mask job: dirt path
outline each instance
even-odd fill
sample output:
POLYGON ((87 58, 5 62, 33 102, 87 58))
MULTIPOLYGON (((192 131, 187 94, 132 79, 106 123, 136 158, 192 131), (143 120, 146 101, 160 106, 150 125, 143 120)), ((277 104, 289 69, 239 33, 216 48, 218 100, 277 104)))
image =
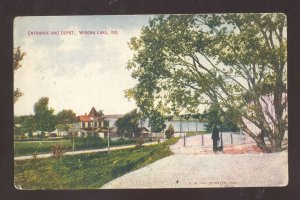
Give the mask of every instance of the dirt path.
POLYGON ((226 147, 227 151, 216 153, 211 152, 211 147, 201 147, 198 136, 188 138, 186 147, 182 147, 183 142, 181 138, 175 145, 171 146, 174 155, 164 158, 138 170, 131 172, 104 185, 101 189, 114 188, 112 189, 125 188, 199 188, 222 187, 252 187, 283 186, 288 184, 288 167, 287 152, 276 153, 272 154, 265 154, 254 151, 252 152, 251 144, 244 146, 241 145, 236 148, 232 148, 236 151, 232 154, 230 145, 226 147))

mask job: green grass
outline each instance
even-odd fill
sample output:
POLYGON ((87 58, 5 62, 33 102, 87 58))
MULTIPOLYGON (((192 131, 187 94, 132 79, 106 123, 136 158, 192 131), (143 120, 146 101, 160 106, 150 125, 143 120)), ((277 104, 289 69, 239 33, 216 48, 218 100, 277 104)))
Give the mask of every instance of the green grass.
POLYGON ((65 146, 70 149, 71 149, 72 145, 71 140, 60 140, 58 141, 52 141, 26 142, 19 142, 15 143, 15 156, 31 155, 36 152, 37 153, 39 154, 44 153, 50 153, 51 151, 52 146, 56 144, 60 144, 65 146))
POLYGON ((186 135, 187 137, 192 136, 204 134, 207 132, 205 131, 200 131, 196 132, 187 132, 186 135))
POLYGON ((115 151, 111 151, 109 154, 106 152, 85 154, 68 156, 63 156, 60 158, 50 158, 15 161, 15 185, 19 186, 23 189, 50 189, 96 189, 108 182, 131 171, 135 170, 162 158, 171 155, 172 153, 169 149, 169 145, 174 144, 179 138, 173 138, 165 142, 157 145, 115 151))
MULTIPOLYGON (((15 156, 22 156, 31 155, 35 153, 40 154, 47 153, 51 153, 51 149, 53 145, 58 144, 60 144, 66 147, 68 151, 72 151, 72 140, 70 139, 65 140, 47 141, 38 141, 16 142, 15 145, 15 156)), ((107 147, 107 139, 98 138, 92 137, 88 137, 86 138, 76 138, 75 141, 75 151, 80 150, 94 149, 105 148, 107 147)), ((135 144, 136 140, 137 139, 128 139, 124 140, 110 141, 110 147, 126 145, 135 144)), ((149 139, 145 139, 144 142, 150 142, 149 139)))

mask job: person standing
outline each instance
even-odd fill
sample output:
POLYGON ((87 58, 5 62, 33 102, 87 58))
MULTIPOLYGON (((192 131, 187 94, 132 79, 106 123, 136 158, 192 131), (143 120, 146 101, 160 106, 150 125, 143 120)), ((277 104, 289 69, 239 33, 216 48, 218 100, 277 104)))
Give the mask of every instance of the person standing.
POLYGON ((217 150, 217 145, 219 138, 220 140, 219 135, 219 130, 216 125, 213 125, 212 131, 212 135, 211 137, 213 141, 213 151, 216 152, 217 150))

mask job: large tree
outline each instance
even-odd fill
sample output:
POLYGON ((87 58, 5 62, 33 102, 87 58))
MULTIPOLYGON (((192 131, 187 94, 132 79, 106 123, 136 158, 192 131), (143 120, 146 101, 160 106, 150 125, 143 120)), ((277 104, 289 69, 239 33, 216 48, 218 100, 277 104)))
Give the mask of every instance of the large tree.
POLYGON ((286 17, 282 14, 213 14, 211 15, 160 15, 150 20, 148 25, 143 28, 139 38, 133 37, 130 42, 130 47, 135 53, 133 59, 128 62, 128 69, 132 70, 132 77, 138 80, 138 84, 133 88, 126 91, 126 95, 135 99, 142 112, 150 112, 157 109, 165 113, 179 115, 183 113, 198 113, 203 106, 215 105, 226 118, 226 113, 231 113, 235 123, 242 127, 247 134, 253 138, 264 152, 275 152, 280 151, 284 133, 287 129, 287 92, 286 33, 286 17), (256 132, 249 128, 248 122, 254 124, 260 131, 256 132), (269 139, 270 145, 265 144, 264 137, 269 139))
POLYGON ((161 113, 157 111, 153 111, 149 116, 149 124, 151 128, 151 131, 154 132, 159 132, 163 131, 166 127, 164 118, 161 113))
POLYGON ((70 126, 69 126, 70 124, 75 122, 76 120, 76 114, 72 111, 74 110, 65 110, 65 109, 56 114, 56 128, 58 129, 59 133, 63 131, 69 131, 70 126))
POLYGON ((139 123, 141 115, 137 110, 138 109, 135 109, 128 113, 127 113, 122 117, 117 120, 115 124, 116 124, 117 128, 117 133, 119 136, 132 137, 138 137, 140 136, 139 129, 139 123))
POLYGON ((37 125, 35 121, 35 119, 33 115, 25 115, 23 116, 15 116, 14 119, 15 127, 14 132, 15 136, 21 136, 24 140, 25 138, 25 133, 29 133, 27 134, 32 135, 33 132, 37 130, 37 125))
POLYGON ((239 129, 236 125, 231 119, 233 119, 232 113, 228 113, 228 110, 225 116, 226 116, 225 118, 223 114, 216 108, 217 107, 213 105, 203 114, 202 115, 202 119, 203 117, 206 121, 205 128, 206 126, 206 131, 211 132, 214 125, 218 126, 220 129, 220 131, 230 131, 236 132, 234 131, 239 131, 239 129))
MULTIPOLYGON (((13 62, 13 67, 14 71, 22 67, 21 62, 23 59, 23 58, 26 54, 26 53, 21 51, 20 47, 16 47, 15 49, 14 47, 13 62)), ((23 94, 19 88, 16 88, 14 91, 14 96, 13 94, 14 100, 13 98, 14 104, 23 94)))
POLYGON ((42 133, 42 134, 47 131, 53 131, 55 128, 55 117, 53 114, 54 110, 48 107, 49 99, 48 97, 41 97, 34 105, 34 110, 35 116, 34 114, 35 121, 37 125, 37 130, 41 131, 42 133))

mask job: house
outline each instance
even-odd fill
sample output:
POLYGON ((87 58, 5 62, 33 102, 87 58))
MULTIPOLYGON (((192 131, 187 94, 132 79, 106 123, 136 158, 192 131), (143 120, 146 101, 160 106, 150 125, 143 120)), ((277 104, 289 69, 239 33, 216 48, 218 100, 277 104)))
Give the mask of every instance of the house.
POLYGON ((114 138, 118 137, 117 131, 118 129, 116 126, 109 129, 109 136, 110 138, 114 138))
POLYGON ((125 115, 119 114, 112 114, 110 115, 104 115, 105 120, 108 121, 109 125, 109 127, 113 127, 114 126, 116 121, 120 118, 124 116, 125 115))
POLYGON ((145 127, 142 127, 138 129, 138 130, 140 134, 143 138, 147 138, 152 137, 152 135, 150 131, 145 127))
POLYGON ((76 117, 77 121, 76 123, 71 124, 71 127, 69 131, 71 134, 72 135, 76 135, 80 137, 93 136, 97 136, 104 137, 104 133, 102 133, 106 130, 103 128, 104 124, 104 117, 103 117, 97 113, 96 109, 93 107, 90 111, 88 115, 85 112, 85 115, 80 115, 76 117))

